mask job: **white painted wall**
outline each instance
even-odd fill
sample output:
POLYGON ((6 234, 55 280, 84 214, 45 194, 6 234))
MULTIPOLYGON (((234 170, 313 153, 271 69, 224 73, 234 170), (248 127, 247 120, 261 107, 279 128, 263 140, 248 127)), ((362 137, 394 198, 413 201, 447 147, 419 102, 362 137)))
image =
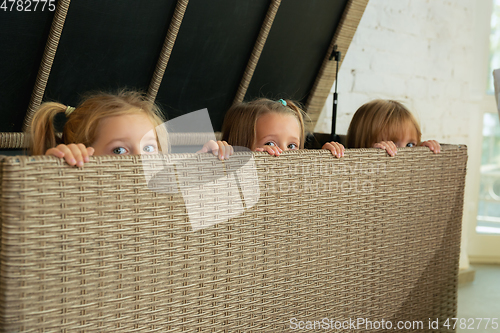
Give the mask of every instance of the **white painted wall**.
MULTIPOLYGON (((485 104, 485 98, 491 6, 491 0, 370 0, 339 72, 338 85, 339 101, 337 123, 337 134, 345 134, 353 114, 359 106, 375 98, 394 99, 401 101, 417 116, 422 128, 422 140, 433 139, 443 143, 466 144, 469 149, 469 157, 464 217, 461 268, 469 267, 466 254, 468 234, 474 230, 477 207, 477 198, 479 179, 479 163, 481 151, 482 119, 484 105, 495 108, 494 104, 485 104)), ((331 94, 318 120, 315 132, 330 133, 332 96, 331 94)))

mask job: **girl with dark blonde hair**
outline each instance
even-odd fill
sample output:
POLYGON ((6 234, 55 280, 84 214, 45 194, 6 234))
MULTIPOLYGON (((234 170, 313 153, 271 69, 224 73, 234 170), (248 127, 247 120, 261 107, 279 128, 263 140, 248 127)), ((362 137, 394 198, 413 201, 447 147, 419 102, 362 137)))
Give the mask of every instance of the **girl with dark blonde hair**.
MULTIPOLYGON (((134 91, 121 91, 117 94, 99 93, 88 96, 78 107, 72 108, 62 104, 53 102, 43 103, 35 113, 30 126, 31 151, 32 155, 51 155, 65 159, 68 164, 80 166, 89 161, 90 155, 154 154, 168 152, 168 140, 165 128, 163 115, 157 105, 147 100, 144 94, 134 91), (65 112, 66 119, 61 138, 57 134, 53 124, 55 116, 65 112)), ((232 152, 232 148, 225 143, 212 141, 206 144, 201 152, 213 151, 219 153, 219 159, 227 158, 232 152)))
MULTIPOLYGON (((236 104, 231 107, 226 114, 222 128, 222 140, 226 141, 233 146, 240 146, 248 148, 253 151, 265 151, 272 155, 277 156, 284 151, 289 150, 303 149, 305 140, 304 112, 294 101, 281 99, 277 101, 264 98, 249 102, 245 102, 236 104)), ((322 149, 328 149, 337 157, 343 156, 344 148, 341 144, 333 142, 324 145, 322 149)))
POLYGON ((434 140, 430 140, 421 142, 421 131, 418 123, 410 111, 402 103, 392 100, 386 100, 378 99, 369 102, 361 106, 355 113, 349 127, 347 135, 347 148, 376 148, 385 149, 390 156, 394 156, 397 152, 397 148, 405 147, 426 146, 435 153, 440 153, 440 146, 438 142, 434 140))

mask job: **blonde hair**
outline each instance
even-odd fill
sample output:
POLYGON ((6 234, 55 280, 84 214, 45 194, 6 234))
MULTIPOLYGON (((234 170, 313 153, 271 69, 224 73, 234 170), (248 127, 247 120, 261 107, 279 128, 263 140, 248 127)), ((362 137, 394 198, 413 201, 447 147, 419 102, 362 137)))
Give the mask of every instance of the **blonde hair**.
POLYGON ((402 103, 392 100, 384 100, 378 99, 369 102, 363 105, 356 111, 350 124, 347 135, 347 148, 370 148, 376 143, 382 141, 382 137, 392 141, 397 141, 400 136, 405 130, 408 124, 412 124, 415 128, 417 136, 417 144, 420 144, 421 136, 420 126, 410 111, 402 103))
MULTIPOLYGON (((30 126, 31 152, 34 155, 43 155, 49 149, 61 144, 81 143, 90 147, 97 138, 97 131, 100 121, 108 117, 135 114, 145 114, 150 120, 155 128, 164 122, 163 114, 157 105, 147 100, 144 94, 139 92, 122 90, 116 94, 104 93, 99 93, 90 95, 86 98, 68 115, 61 137, 56 134, 53 123, 56 115, 60 113, 66 112, 68 107, 60 103, 50 102, 43 103, 35 113, 30 126)), ((165 133, 157 133, 158 142, 164 149, 168 149, 165 133)), ((163 126, 157 128, 160 130, 163 126)))
POLYGON ((225 116, 222 128, 222 140, 227 141, 230 145, 246 147, 252 149, 256 139, 256 125, 257 121, 262 115, 270 113, 286 114, 294 116, 298 120, 300 127, 300 148, 304 148, 305 135, 304 118, 306 114, 297 104, 290 100, 285 100, 286 106, 280 101, 275 101, 265 98, 261 98, 253 101, 239 103, 230 107, 225 116))

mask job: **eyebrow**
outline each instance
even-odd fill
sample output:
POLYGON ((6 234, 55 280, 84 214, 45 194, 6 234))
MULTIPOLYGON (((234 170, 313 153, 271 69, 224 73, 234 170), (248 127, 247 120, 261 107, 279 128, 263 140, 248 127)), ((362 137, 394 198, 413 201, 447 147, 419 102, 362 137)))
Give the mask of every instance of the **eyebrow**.
MULTIPOLYGON (((268 135, 264 137, 259 140, 269 139, 273 139, 277 137, 274 135, 268 135)), ((298 137, 292 137, 288 139, 290 139, 296 141, 300 141, 300 138, 298 137)))
MULTIPOLYGON (((130 139, 126 137, 123 138, 120 138, 114 139, 108 142, 107 145, 109 145, 116 142, 126 142, 130 139)), ((156 143, 156 136, 150 135, 145 135, 141 141, 148 140, 155 141, 156 143)))

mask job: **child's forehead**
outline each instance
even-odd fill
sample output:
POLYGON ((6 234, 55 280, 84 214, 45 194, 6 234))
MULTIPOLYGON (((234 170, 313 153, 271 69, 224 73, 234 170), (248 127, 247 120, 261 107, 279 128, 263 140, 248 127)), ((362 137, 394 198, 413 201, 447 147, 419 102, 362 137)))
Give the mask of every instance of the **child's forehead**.
POLYGON ((154 125, 147 115, 143 113, 133 113, 131 114, 126 114, 107 117, 102 119, 98 127, 99 131, 109 135, 117 134, 131 134, 135 132, 146 132, 154 129, 154 125))
POLYGON ((271 112, 260 116, 257 120, 256 129, 259 132, 263 135, 269 136, 273 134, 286 132, 292 135, 300 136, 300 124, 297 118, 293 114, 276 112, 271 112))
POLYGON ((274 122, 278 124, 284 123, 291 124, 297 124, 300 129, 300 122, 298 118, 294 114, 285 112, 270 112, 264 114, 260 116, 257 120, 258 123, 274 122))
POLYGON ((270 111, 264 113, 257 117, 257 121, 263 117, 267 120, 272 120, 279 121, 277 120, 284 121, 282 120, 289 121, 292 119, 294 119, 300 127, 300 120, 296 114, 291 112, 286 112, 274 110, 268 110, 270 111))
POLYGON ((381 132, 379 136, 383 138, 393 141, 397 139, 403 139, 409 137, 416 140, 418 135, 417 129, 414 123, 409 119, 400 122, 396 124, 392 124, 391 126, 386 126, 381 132))

